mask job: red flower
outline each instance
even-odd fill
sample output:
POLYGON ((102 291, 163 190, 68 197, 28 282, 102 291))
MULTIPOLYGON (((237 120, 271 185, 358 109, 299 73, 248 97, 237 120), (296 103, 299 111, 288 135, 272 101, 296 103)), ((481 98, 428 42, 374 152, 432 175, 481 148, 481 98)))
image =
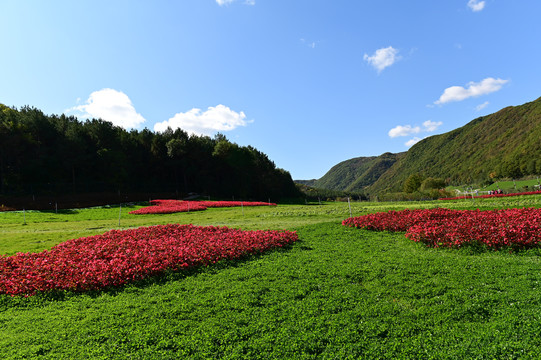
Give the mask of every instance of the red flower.
POLYGON ((343 221, 343 225, 378 231, 405 231, 407 238, 434 247, 459 247, 469 243, 479 243, 495 249, 506 247, 517 248, 529 248, 539 246, 541 242, 541 209, 531 208, 527 209, 512 209, 485 211, 454 210, 444 209, 414 210, 393 211, 386 213, 371 214, 347 219, 343 221))
POLYGON ((195 211, 204 210, 210 207, 216 208, 221 207, 259 206, 276 206, 276 203, 254 202, 228 201, 190 201, 168 200, 152 200, 151 203, 152 206, 146 207, 136 210, 130 212, 130 214, 160 214, 195 211))
POLYGON ((132 281, 140 280, 170 270, 176 270, 214 263, 220 260, 237 258, 248 254, 262 252, 275 247, 280 247, 298 240, 296 232, 280 231, 245 231, 223 227, 199 227, 191 225, 170 224, 126 230, 112 230, 101 235, 70 240, 40 253, 20 253, 11 257, 0 256, 0 293, 12 295, 32 295, 39 291, 58 290, 84 291, 95 290, 122 285, 132 281))

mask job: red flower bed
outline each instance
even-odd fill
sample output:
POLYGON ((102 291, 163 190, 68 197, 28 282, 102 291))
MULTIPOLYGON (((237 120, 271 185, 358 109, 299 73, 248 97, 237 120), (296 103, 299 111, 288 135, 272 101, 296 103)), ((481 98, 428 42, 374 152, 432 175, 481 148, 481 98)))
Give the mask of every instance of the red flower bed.
POLYGON ((274 203, 260 202, 253 202, 231 201, 202 201, 198 203, 200 203, 210 208, 229 207, 252 206, 276 206, 276 204, 274 203))
POLYGON ((204 210, 208 208, 229 207, 252 206, 276 206, 276 203, 254 202, 228 201, 190 201, 168 200, 152 200, 151 203, 152 206, 146 207, 136 210, 130 212, 130 214, 161 214, 204 210))
MULTIPOLYGON (((533 191, 531 192, 514 193, 506 194, 499 194, 485 195, 473 196, 474 199, 477 198, 482 198, 503 197, 519 196, 526 195, 534 195, 541 194, 541 191, 533 191)), ((466 199, 470 199, 473 197, 469 196, 465 195, 467 196, 452 197, 448 198, 441 198, 438 200, 455 200, 466 199)))
POLYGON ((191 225, 170 224, 126 230, 114 230, 95 236, 70 240, 40 253, 20 253, 11 257, 0 256, 0 294, 33 296, 38 291, 58 290, 85 291, 114 287, 162 273, 167 270, 176 270, 211 264, 223 259, 232 259, 278 247, 297 241, 298 237, 295 232, 281 231, 245 231, 223 227, 198 227, 191 225))
POLYGON ((496 249, 507 247, 518 249, 536 247, 541 244, 541 209, 530 208, 526 209, 510 209, 486 211, 455 210, 443 209, 393 211, 386 213, 372 214, 343 220, 343 225, 371 230, 384 231, 406 231, 406 237, 417 242, 422 242, 431 247, 460 247, 466 244, 477 243, 496 249))
POLYGON ((343 221, 343 225, 365 229, 379 231, 394 231, 392 232, 406 231, 412 226, 418 222, 422 222, 428 219, 447 219, 459 215, 456 211, 447 209, 415 210, 406 210, 400 211, 390 211, 386 213, 377 213, 356 217, 349 218, 343 221))
POLYGON ((130 214, 167 214, 181 212, 197 211, 206 210, 207 206, 199 202, 195 201, 188 201, 166 200, 153 200, 151 202, 152 206, 146 207, 136 210, 130 212, 130 214))

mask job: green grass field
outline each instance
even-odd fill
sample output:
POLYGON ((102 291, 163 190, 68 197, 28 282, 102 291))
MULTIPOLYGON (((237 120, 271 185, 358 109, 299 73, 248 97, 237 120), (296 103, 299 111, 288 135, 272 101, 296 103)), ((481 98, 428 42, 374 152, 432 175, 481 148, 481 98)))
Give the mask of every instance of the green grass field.
MULTIPOLYGON (((512 181, 514 180, 497 181, 487 186, 473 186, 473 190, 477 189, 481 191, 484 191, 501 189, 508 192, 534 191, 540 189, 537 187, 540 183, 539 177, 534 179, 520 180, 512 181)), ((450 186, 446 189, 451 190, 469 191, 470 186, 450 186)))
MULTIPOLYGON (((201 225, 224 225, 246 229, 280 229, 297 230, 300 240, 290 247, 235 261, 224 262, 185 273, 173 273, 119 289, 86 294, 41 295, 28 298, 0 296, 0 359, 42 358, 47 359, 179 359, 357 359, 405 358, 412 359, 536 359, 541 351, 541 251, 533 250, 517 253, 430 249, 406 239, 403 233, 378 233, 343 227, 340 222, 349 216, 348 203, 326 203, 322 205, 280 205, 276 207, 215 209, 183 214, 135 216, 127 212, 139 207, 121 207, 120 228, 177 222, 201 225)), ((18 212, 0 213, 0 254, 43 250, 68 239, 102 233, 118 226, 120 207, 69 210, 63 213, 45 212, 18 212)), ((447 207, 456 209, 520 207, 541 207, 541 195, 514 198, 469 200, 446 202, 352 203, 353 216, 372 212, 413 208, 447 207)))

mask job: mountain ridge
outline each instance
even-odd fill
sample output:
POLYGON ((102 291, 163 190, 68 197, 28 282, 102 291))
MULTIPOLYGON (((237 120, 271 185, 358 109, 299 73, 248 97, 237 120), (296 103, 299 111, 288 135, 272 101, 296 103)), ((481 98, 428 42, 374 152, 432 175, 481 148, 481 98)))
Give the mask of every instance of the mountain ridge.
POLYGON ((420 174, 427 177, 438 177, 446 179, 448 183, 458 184, 462 183, 485 182, 497 178, 508 177, 515 178, 524 176, 541 174, 541 97, 533 101, 517 106, 508 106, 494 113, 476 118, 461 127, 445 133, 428 137, 413 145, 408 151, 396 154, 386 153, 379 156, 359 157, 343 161, 334 166, 321 178, 314 181, 312 186, 337 190, 361 190, 372 193, 392 192, 401 191, 404 181, 413 174, 420 174))

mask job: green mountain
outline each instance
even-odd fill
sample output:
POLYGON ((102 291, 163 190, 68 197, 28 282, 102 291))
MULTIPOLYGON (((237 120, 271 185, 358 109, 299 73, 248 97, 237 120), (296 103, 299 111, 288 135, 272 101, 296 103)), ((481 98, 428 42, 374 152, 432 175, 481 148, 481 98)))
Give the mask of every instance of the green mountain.
POLYGON ((334 166, 321 178, 316 181, 311 185, 318 188, 348 191, 361 191, 367 186, 371 185, 377 181, 397 160, 404 156, 405 153, 395 154, 389 153, 385 153, 379 156, 367 157, 359 157, 344 161, 334 166))
POLYGON ((475 119, 464 126, 444 134, 429 137, 412 146, 407 152, 399 154, 386 153, 378 157, 357 158, 345 161, 335 166, 323 177, 315 182, 315 186, 332 189, 362 189, 371 193, 394 191, 401 191, 405 181, 411 174, 419 174, 426 177, 436 177, 445 179, 452 184, 480 183, 495 178, 516 178, 524 176, 541 174, 541 98, 523 105, 507 107, 495 113, 475 119))

